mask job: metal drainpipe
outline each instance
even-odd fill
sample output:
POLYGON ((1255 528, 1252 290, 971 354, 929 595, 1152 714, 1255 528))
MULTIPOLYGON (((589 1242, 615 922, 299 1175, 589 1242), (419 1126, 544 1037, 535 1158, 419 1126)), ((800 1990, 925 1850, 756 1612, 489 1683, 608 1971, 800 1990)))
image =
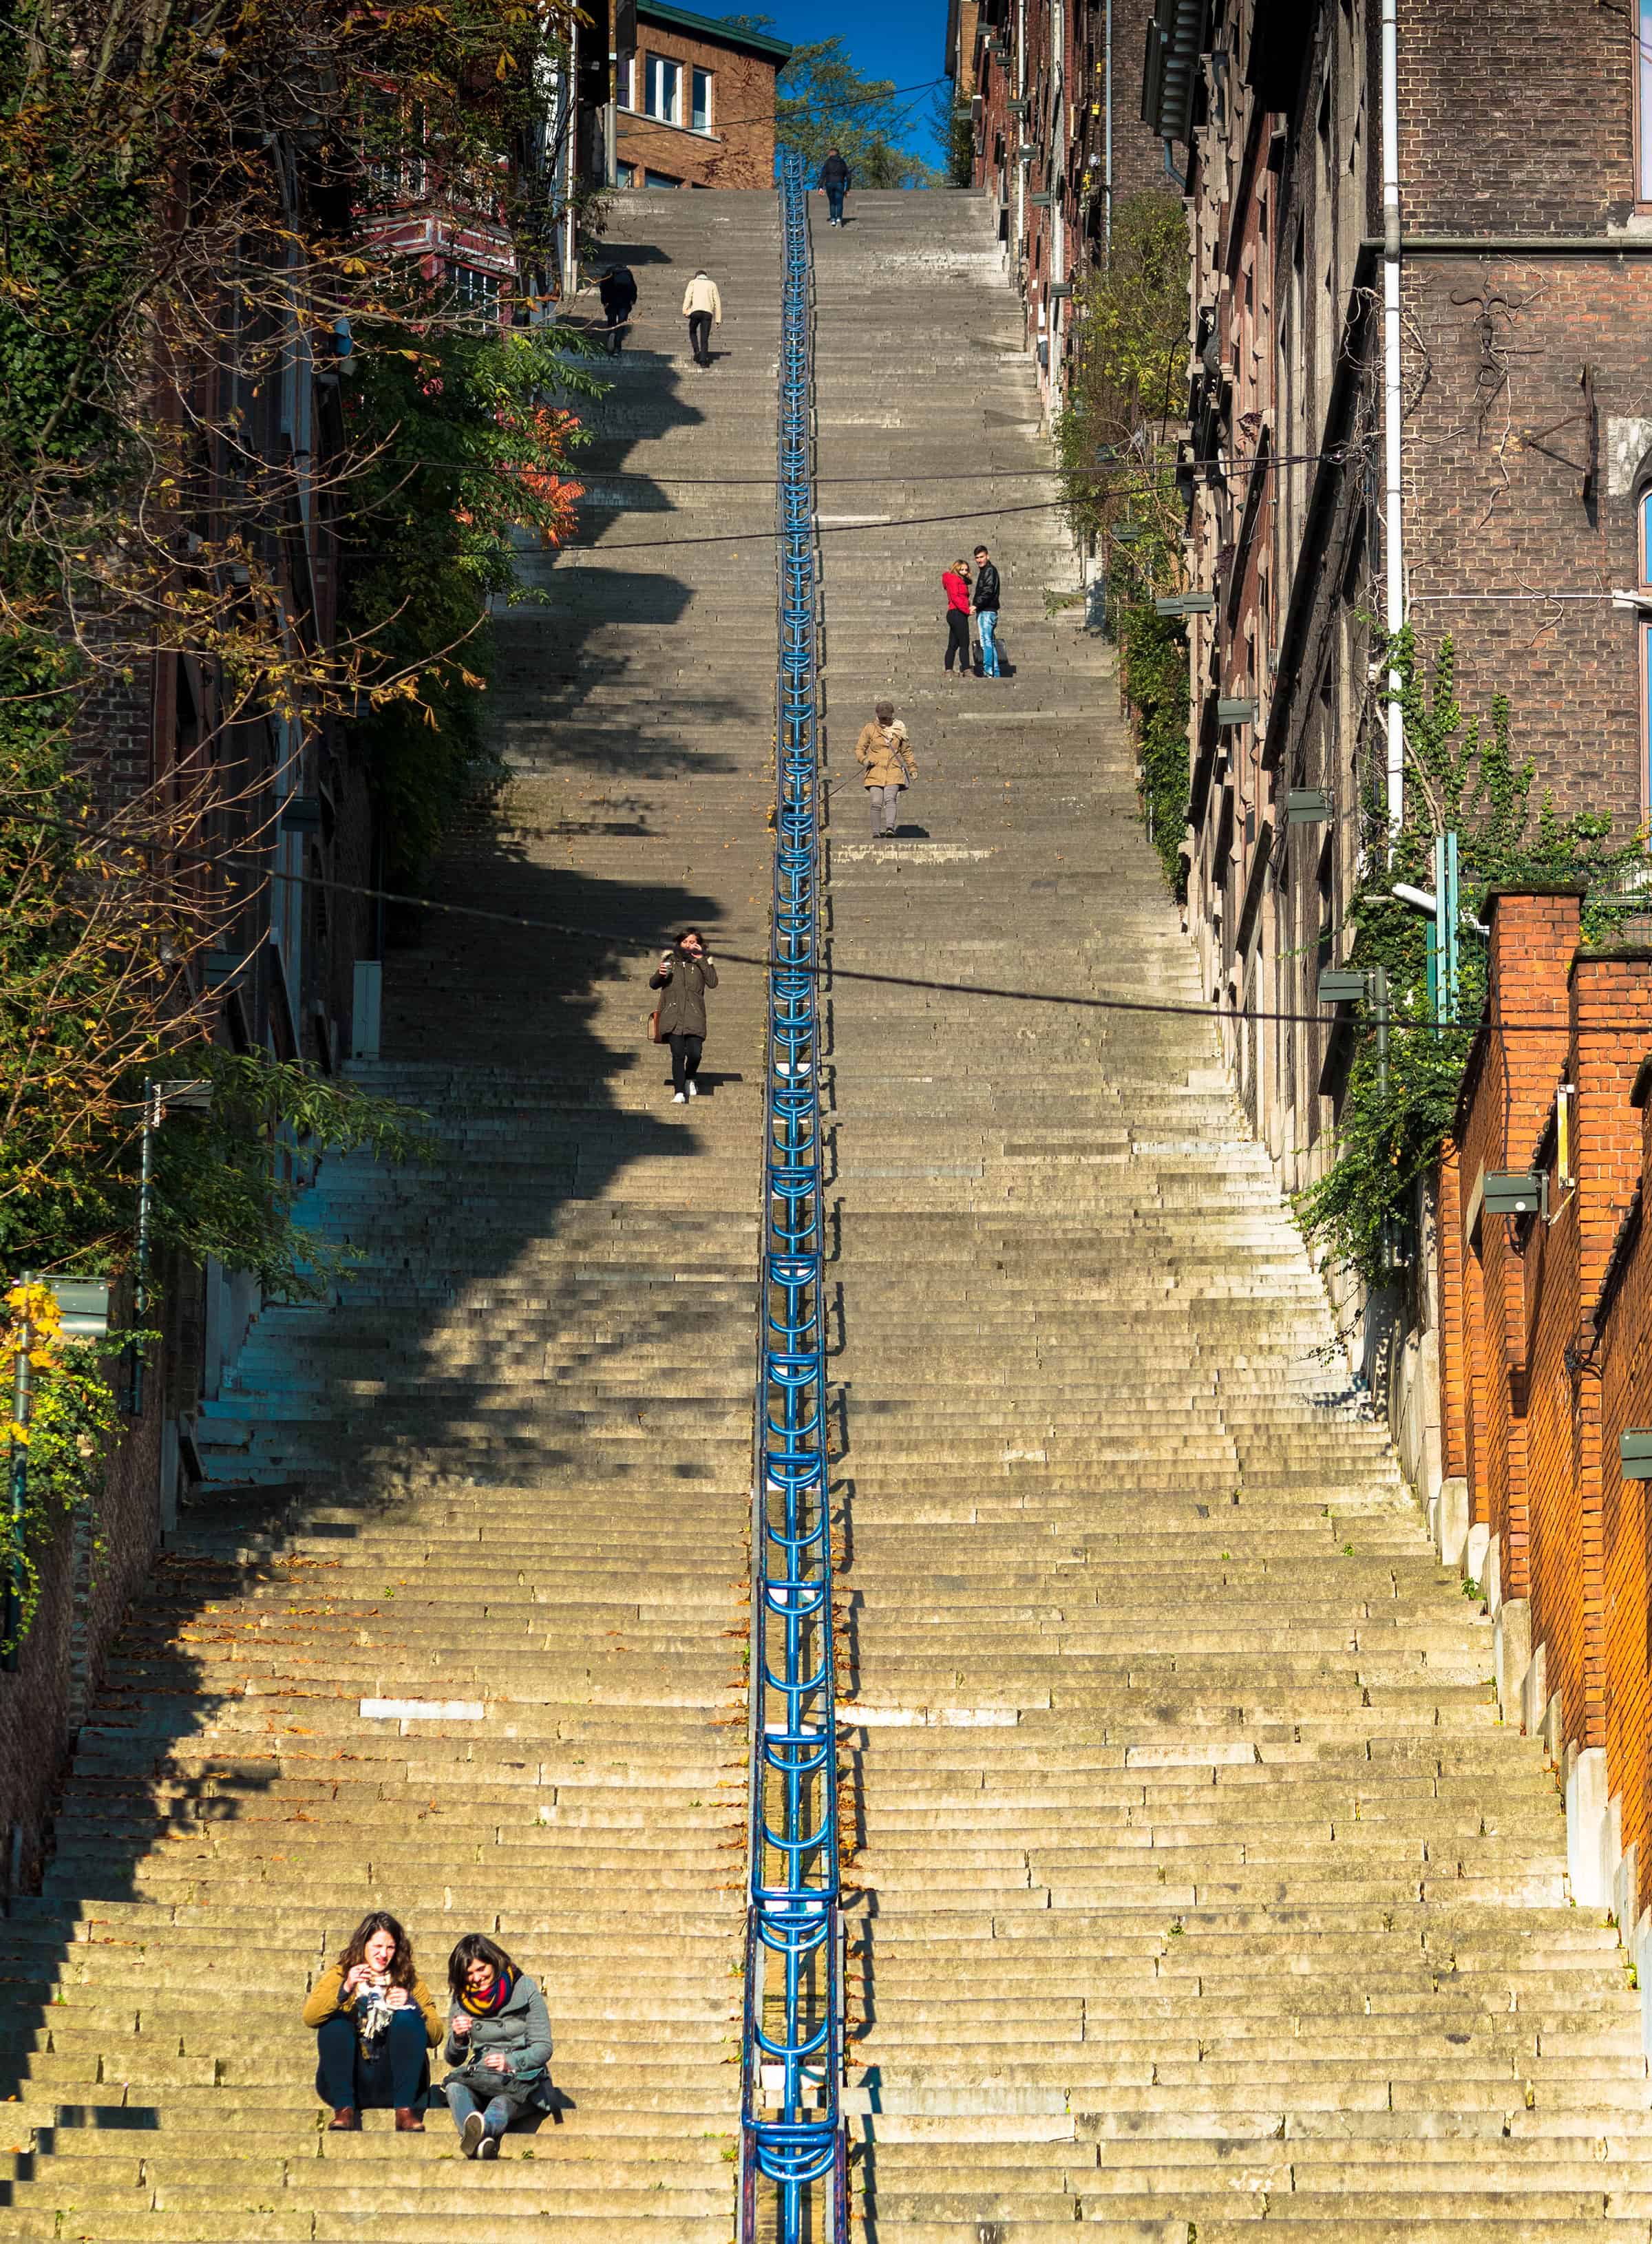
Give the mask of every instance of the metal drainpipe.
POLYGON ((1113 206, 1113 0, 1107 0, 1105 18, 1104 111, 1104 248, 1110 259, 1111 230, 1113 206))
MULTIPOLYGON (((1384 246, 1384 317, 1385 626, 1392 636, 1405 621, 1402 504, 1400 263, 1401 245, 1398 172, 1397 0, 1382 0, 1381 33, 1384 246)), ((1391 843, 1403 824, 1405 803, 1405 739, 1403 714, 1397 698, 1399 682, 1397 671, 1388 672, 1386 803, 1391 843)))

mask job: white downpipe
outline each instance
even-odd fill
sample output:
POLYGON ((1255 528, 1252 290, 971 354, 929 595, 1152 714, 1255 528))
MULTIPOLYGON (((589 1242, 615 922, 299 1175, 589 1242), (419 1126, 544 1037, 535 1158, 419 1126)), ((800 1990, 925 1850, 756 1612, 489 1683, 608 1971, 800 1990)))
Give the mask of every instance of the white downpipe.
MULTIPOLYGON (((1012 227, 1012 248, 1016 268, 1011 277, 1019 289, 1021 286, 1019 268, 1026 217, 1026 173, 1019 156, 1019 143, 1029 136, 1027 118, 1024 110, 1016 130, 1017 155, 1014 166, 1015 193, 1012 227)), ((1018 0, 1016 24, 1016 98, 1025 103, 1027 99, 1026 0, 1018 0)))
MULTIPOLYGON (((1400 260, 1401 241, 1398 172, 1397 0, 1382 0, 1381 32, 1383 203, 1384 220, 1384 321, 1385 628, 1391 636, 1405 622, 1405 579, 1402 509, 1402 420, 1400 260)), ((1398 675, 1392 668, 1388 673, 1386 804, 1391 839, 1399 832, 1405 811, 1405 738, 1403 713, 1397 700, 1398 675)))

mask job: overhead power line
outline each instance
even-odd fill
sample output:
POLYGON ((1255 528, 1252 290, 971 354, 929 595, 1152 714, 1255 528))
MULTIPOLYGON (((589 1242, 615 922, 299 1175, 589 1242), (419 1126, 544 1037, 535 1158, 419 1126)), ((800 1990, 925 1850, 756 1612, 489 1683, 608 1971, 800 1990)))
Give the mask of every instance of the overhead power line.
MULTIPOLYGON (((780 957, 708 945, 717 963, 881 987, 954 995, 994 1002, 1047 1005, 1080 1010, 1153 1015, 1203 1020, 1218 1024, 1257 1021, 1336 1027, 1337 1016, 1330 1012, 1225 1009, 1220 1005, 1021 988, 847 967, 828 962, 803 966, 780 957)), ((511 913, 325 877, 278 871, 273 868, 258 875, 256 887, 280 881, 329 893, 405 906, 444 916, 565 937, 587 945, 652 953, 662 947, 658 927, 647 932, 511 913)), ((200 865, 219 868, 237 853, 195 851, 106 828, 92 831, 71 821, 30 814, 22 822, 200 865)), ((1550 1017, 1527 1022, 1490 1017, 1481 1024, 1460 1024, 1466 1031, 1481 1025, 1494 1034, 1564 1036, 1568 1029, 1550 1017)), ((1635 1033, 1652 1038, 1652 1026, 1641 1017, 1579 1024, 1579 1034, 1635 1033)), ((1387 1024, 1390 1033, 1409 1031, 1436 1033, 1434 1021, 1402 1018, 1391 1012, 1387 1024)))

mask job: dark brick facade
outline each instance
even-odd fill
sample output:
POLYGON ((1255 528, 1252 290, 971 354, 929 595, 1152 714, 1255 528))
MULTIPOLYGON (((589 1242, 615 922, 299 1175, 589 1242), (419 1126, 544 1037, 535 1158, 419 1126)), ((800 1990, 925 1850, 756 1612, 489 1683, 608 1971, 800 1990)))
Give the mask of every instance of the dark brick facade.
POLYGON ((1509 697, 1516 750, 1536 760, 1540 781, 1566 809, 1610 810, 1620 833, 1631 833, 1645 811, 1641 667, 1635 618, 1614 608, 1609 591, 1638 584, 1637 463, 1652 448, 1652 387, 1642 341, 1652 322, 1652 256, 1605 252, 1596 256, 1418 258, 1405 267, 1403 296, 1406 320, 1405 549, 1412 619, 1425 647, 1452 635, 1464 706, 1484 711, 1498 692, 1509 697))
MULTIPOLYGON (((980 6, 958 9, 949 26, 948 72, 961 92, 972 95, 974 182, 996 199, 999 235, 1026 308, 1027 346, 1038 354, 1045 398, 1054 407, 1073 338, 1065 289, 1103 256, 1107 215, 1107 120, 1109 78, 1107 12, 1100 0, 1069 0, 1057 10, 1050 0, 1028 0, 1019 8, 1004 0, 981 0, 980 6)), ((1112 202, 1167 180, 1162 149, 1140 119, 1139 70, 1152 0, 1114 0, 1111 12, 1112 202)))
MULTIPOLYGON (((1194 251, 1188 551, 1192 585, 1215 593, 1215 613, 1191 622, 1189 910, 1209 993, 1233 1015, 1228 1048, 1249 1110, 1292 1188, 1311 1183, 1330 1159, 1341 1081, 1315 997, 1319 968, 1342 959, 1358 861, 1358 803, 1383 784, 1387 711, 1370 665, 1370 618, 1383 616, 1389 523, 1384 499, 1380 12, 1371 0, 1215 0, 1195 55, 1188 179, 1194 251), (1329 825, 1286 827, 1283 797, 1294 788, 1330 794, 1329 825), (1257 705, 1254 723, 1219 724, 1220 700, 1257 705)), ((1609 812, 1621 835, 1633 832, 1647 807, 1642 628, 1610 595, 1642 581, 1636 503, 1652 462, 1652 392, 1641 348, 1652 300, 1652 217, 1635 207, 1635 44, 1625 19, 1581 0, 1438 8, 1403 0, 1398 24, 1403 544, 1406 611, 1425 664, 1452 638, 1459 697, 1471 715, 1506 696, 1516 755, 1536 762, 1536 804, 1609 812)))

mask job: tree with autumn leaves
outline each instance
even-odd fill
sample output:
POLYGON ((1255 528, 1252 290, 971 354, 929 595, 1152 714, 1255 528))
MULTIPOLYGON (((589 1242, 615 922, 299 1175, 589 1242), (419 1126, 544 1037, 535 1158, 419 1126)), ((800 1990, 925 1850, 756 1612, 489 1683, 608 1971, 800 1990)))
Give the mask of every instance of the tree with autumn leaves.
POLYGON ((245 744, 274 737, 295 760, 322 727, 344 728, 370 755, 389 866, 411 879, 477 754, 491 595, 512 593, 514 541, 564 537, 572 523, 575 401, 590 385, 531 278, 543 271, 556 213, 542 151, 545 84, 565 52, 566 9, 506 0, 29 0, 0 32, 0 1270, 129 1267, 134 1247, 143 1079, 206 1073, 220 1083, 210 1119, 169 1127, 154 1201, 156 1248, 217 1255, 288 1290, 305 1283, 305 1261, 271 1149, 278 1132, 318 1144, 398 1143, 399 1119, 295 1060, 218 1049, 205 959, 268 911, 274 808, 245 744), (407 225, 418 206, 491 214, 530 280, 504 325, 477 321, 407 225), (116 727, 170 666, 191 698, 189 740, 157 774, 117 759, 116 727))

